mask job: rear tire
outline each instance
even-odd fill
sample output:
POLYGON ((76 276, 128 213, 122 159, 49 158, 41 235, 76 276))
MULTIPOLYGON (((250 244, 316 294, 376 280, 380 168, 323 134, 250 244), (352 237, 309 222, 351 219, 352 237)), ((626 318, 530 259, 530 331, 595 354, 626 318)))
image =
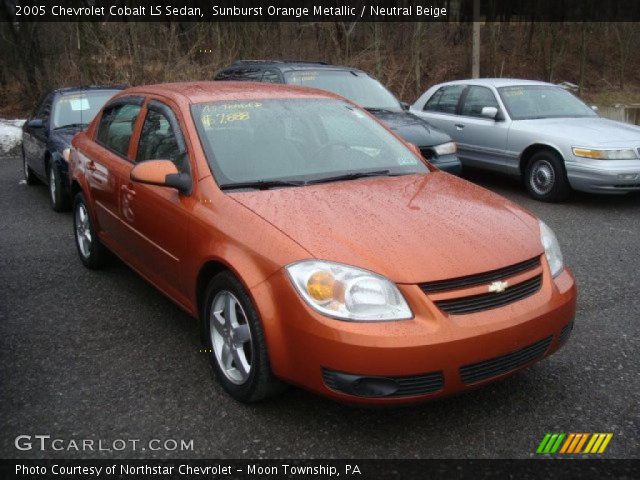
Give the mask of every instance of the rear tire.
POLYGON ((565 200, 569 197, 571 190, 562 158, 556 153, 550 150, 543 150, 536 153, 532 156, 527 164, 525 172, 525 184, 530 195, 537 200, 547 202, 560 202, 565 200))
POLYGON ((210 362, 216 377, 223 389, 235 399, 244 403, 256 402, 280 393, 283 389, 283 384, 272 375, 264 334, 258 314, 240 281, 230 272, 226 271, 218 274, 211 279, 205 291, 202 313, 202 323, 203 333, 209 353, 210 362))
POLYGON ((48 175, 49 183, 49 196, 52 209, 57 212, 62 212, 68 210, 68 199, 64 193, 61 179, 58 170, 54 164, 49 167, 48 175))
POLYGON ((25 181, 27 185, 33 185, 38 182, 34 174, 31 170, 26 161, 26 156, 23 148, 22 150, 23 172, 23 176, 25 181))
POLYGON ((86 268, 93 269, 98 269, 102 267, 107 263, 108 257, 108 252, 99 240, 95 229, 93 225, 85 199, 82 193, 78 193, 74 198, 73 215, 74 234, 76 245, 80 259, 86 268))

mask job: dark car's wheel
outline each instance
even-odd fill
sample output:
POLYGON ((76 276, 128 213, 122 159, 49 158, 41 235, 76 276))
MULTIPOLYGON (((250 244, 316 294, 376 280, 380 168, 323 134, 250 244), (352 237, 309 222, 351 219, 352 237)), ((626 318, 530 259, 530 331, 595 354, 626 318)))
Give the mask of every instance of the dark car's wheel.
POLYGON ((50 165, 48 175, 49 183, 50 203, 53 210, 57 212, 61 212, 68 209, 68 200, 63 190, 61 178, 59 173, 55 165, 50 165))
POLYGON ((73 214, 75 238, 77 248, 81 261, 87 268, 96 269, 102 267, 106 262, 108 258, 108 253, 106 249, 99 240, 93 226, 87 205, 84 197, 82 193, 78 193, 74 199, 73 214))
POLYGON ((37 180, 34 174, 31 170, 27 163, 25 153, 23 148, 22 150, 23 171, 23 175, 27 185, 31 185, 36 184, 37 180))
POLYGON ((275 378, 271 372, 264 334, 257 312, 243 286, 231 272, 223 272, 212 278, 205 293, 202 315, 203 334, 209 352, 210 360, 216 376, 225 391, 237 400, 248 403, 261 400, 280 392, 282 388, 281 382, 275 378))
POLYGON ((571 191, 562 159, 560 158, 558 154, 549 150, 544 150, 534 154, 528 162, 525 173, 525 180, 527 189, 531 196, 537 200, 549 202, 559 202, 567 199, 571 191))

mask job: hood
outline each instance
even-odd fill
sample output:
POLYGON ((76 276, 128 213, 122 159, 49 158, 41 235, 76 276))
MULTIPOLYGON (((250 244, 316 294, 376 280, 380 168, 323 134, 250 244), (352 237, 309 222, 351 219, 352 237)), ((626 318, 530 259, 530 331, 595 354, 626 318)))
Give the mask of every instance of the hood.
POLYGON ((465 181, 440 172, 432 172, 428 174, 373 178, 311 186, 233 193, 229 195, 286 234, 316 258, 349 264, 379 273, 398 283, 415 283, 459 277, 505 267, 542 254, 538 221, 524 210, 499 196, 465 181))
POLYGON ((589 117, 587 118, 562 118, 527 120, 520 120, 515 122, 519 129, 550 136, 557 136, 561 134, 562 138, 580 146, 589 147, 605 146, 636 147, 640 145, 640 127, 599 117, 589 117))
POLYGON ((75 134, 83 130, 82 128, 78 127, 70 127, 68 128, 63 128, 56 130, 52 130, 49 137, 49 141, 56 145, 57 148, 63 149, 71 146, 71 141, 75 134))
POLYGON ((407 141, 412 143, 419 147, 433 146, 443 144, 451 141, 451 137, 445 133, 436 129, 424 120, 409 112, 405 111, 371 111, 371 113, 393 131, 407 141))

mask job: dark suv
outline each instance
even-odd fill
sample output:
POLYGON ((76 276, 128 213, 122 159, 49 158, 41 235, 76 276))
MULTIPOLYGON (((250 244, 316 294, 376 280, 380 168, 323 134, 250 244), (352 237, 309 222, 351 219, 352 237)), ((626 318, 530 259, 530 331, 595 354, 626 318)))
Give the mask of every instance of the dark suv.
POLYGON ((54 90, 45 95, 23 127, 23 140, 22 151, 24 175, 28 185, 40 180, 49 185, 51 206, 56 211, 61 211, 70 207, 70 196, 67 161, 66 157, 72 138, 78 132, 85 129, 97 113, 111 97, 121 90, 125 86, 87 86, 85 87, 68 87, 54 90))
POLYGON ((404 139, 418 146, 424 157, 439 168, 451 173, 460 174, 461 164, 455 153, 457 148, 448 134, 436 129, 424 120, 407 111, 408 106, 403 104, 377 80, 361 70, 318 62, 261 60, 241 60, 217 72, 214 80, 250 81, 301 85, 330 91, 340 95, 362 106, 404 139))

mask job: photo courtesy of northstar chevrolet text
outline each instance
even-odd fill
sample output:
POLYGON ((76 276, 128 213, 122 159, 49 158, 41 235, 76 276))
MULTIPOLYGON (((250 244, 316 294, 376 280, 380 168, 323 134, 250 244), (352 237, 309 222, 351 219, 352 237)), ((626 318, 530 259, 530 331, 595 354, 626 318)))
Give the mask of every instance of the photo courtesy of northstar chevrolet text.
POLYGON ((98 1, 29 2, 8 0, 0 4, 0 270, 1 401, 3 410, 0 470, 2 478, 225 477, 355 476, 369 478, 415 478, 419 471, 452 469, 461 477, 478 474, 471 459, 483 459, 487 477, 507 468, 524 477, 531 471, 552 478, 598 471, 598 477, 633 478, 639 467, 639 338, 640 138, 640 5, 624 0, 554 2, 462 0, 349 2, 237 1, 167 3, 98 1), (573 458, 577 462, 548 462, 553 458, 573 458))

